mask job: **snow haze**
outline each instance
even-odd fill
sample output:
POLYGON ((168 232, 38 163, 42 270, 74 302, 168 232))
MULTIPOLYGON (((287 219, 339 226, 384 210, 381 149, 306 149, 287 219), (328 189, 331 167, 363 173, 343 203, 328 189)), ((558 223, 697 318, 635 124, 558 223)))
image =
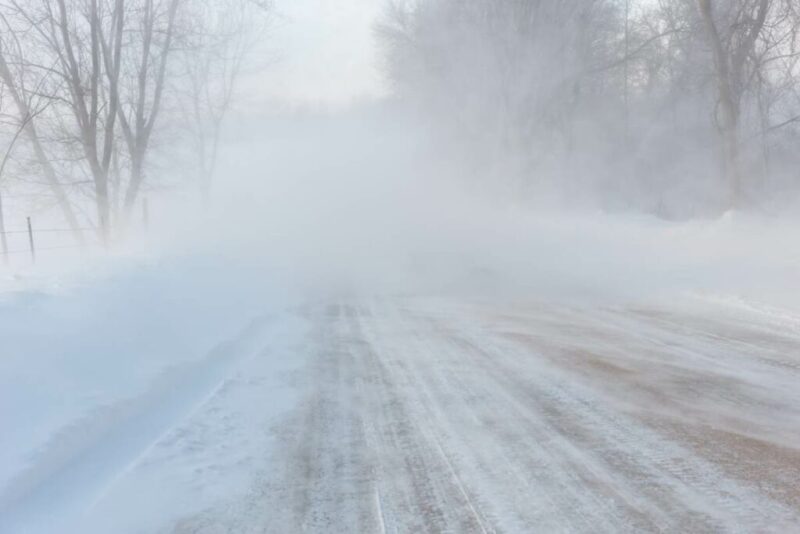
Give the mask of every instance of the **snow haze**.
POLYGON ((800 529, 800 394, 800 288, 799 207, 800 17, 790 0, 528 0, 211 0, 30 0, 0 0, 0 233, 4 235, 0 273, 0 534, 199 532, 791 532, 800 529), (52 22, 31 33, 30 20, 52 22))
POLYGON ((262 45, 267 56, 275 59, 266 71, 251 73, 243 82, 242 92, 252 106, 265 107, 277 102, 298 107, 345 107, 366 99, 375 99, 385 96, 388 91, 384 75, 380 70, 379 51, 374 40, 374 25, 384 6, 381 0, 345 0, 334 2, 322 0, 278 0, 275 5, 276 11, 269 39, 262 45))

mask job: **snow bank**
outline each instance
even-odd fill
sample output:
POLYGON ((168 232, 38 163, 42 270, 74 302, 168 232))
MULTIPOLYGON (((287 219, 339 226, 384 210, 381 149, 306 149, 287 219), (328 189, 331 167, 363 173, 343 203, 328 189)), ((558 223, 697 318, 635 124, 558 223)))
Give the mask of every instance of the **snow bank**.
POLYGON ((136 453, 182 416, 213 387, 237 358, 245 357, 264 342, 257 340, 267 312, 279 308, 284 298, 268 276, 252 267, 244 267, 218 257, 194 256, 171 261, 107 264, 81 276, 31 276, 0 294, 0 423, 0 532, 26 512, 43 520, 52 515, 57 520, 60 507, 100 489, 95 483, 110 475, 136 453))

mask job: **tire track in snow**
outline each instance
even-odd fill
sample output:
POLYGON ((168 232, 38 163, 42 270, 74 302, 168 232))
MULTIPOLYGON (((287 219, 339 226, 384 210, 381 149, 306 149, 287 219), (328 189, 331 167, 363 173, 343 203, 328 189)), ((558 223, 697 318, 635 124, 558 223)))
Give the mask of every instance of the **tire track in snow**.
POLYGON ((696 347, 687 334, 677 344, 673 338, 631 331, 590 311, 561 308, 551 315, 547 309, 486 322, 487 315, 459 301, 396 299, 366 302, 347 301, 311 310, 316 350, 306 373, 309 378, 308 398, 275 431, 283 445, 271 461, 275 468, 265 486, 256 490, 270 516, 266 525, 253 525, 252 532, 583 532, 744 531, 787 532, 800 525, 800 510, 775 500, 754 480, 737 478, 689 445, 681 434, 667 433, 600 394, 593 386, 612 379, 596 369, 595 382, 587 382, 574 365, 574 359, 633 362, 671 365, 701 381, 715 376, 712 357, 692 362, 696 347), (636 352, 654 346, 660 352, 636 352))

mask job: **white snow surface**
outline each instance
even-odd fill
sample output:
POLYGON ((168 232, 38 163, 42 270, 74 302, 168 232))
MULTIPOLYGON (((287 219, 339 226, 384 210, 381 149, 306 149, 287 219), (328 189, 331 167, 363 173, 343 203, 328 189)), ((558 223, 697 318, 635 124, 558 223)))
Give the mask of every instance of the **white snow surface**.
POLYGON ((182 252, 161 260, 129 258, 79 276, 33 275, 6 279, 0 298, 0 533, 280 532, 791 531, 800 529, 800 432, 800 304, 794 222, 731 216, 719 220, 678 223, 609 217, 536 215, 455 202, 444 213, 421 201, 413 214, 404 208, 420 198, 408 189, 393 209, 360 208, 384 192, 363 190, 362 203, 281 202, 281 196, 305 198, 308 182, 269 201, 299 209, 269 210, 254 196, 253 205, 236 213, 232 225, 251 229, 226 241, 194 228, 217 253, 182 252))
MULTIPOLYGON (((270 312, 280 309, 285 297, 279 289, 258 283, 258 277, 220 258, 192 256, 191 260, 168 262, 143 261, 105 269, 102 277, 95 271, 90 278, 41 276, 33 280, 15 280, 22 289, 0 292, 0 333, 3 339, 0 372, 0 532, 71 532, 70 525, 171 428, 205 403, 249 359, 265 350, 265 338, 281 340, 288 323, 270 312)), ((268 369, 280 369, 277 360, 267 359, 268 369)))

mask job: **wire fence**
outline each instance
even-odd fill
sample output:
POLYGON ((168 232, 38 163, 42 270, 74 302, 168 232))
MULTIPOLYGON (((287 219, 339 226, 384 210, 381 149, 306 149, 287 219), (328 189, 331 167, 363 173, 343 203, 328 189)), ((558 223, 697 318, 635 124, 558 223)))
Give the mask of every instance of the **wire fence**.
MULTIPOLYGON (((96 231, 96 228, 62 228, 58 229, 49 228, 45 229, 35 229, 35 233, 63 233, 86 232, 92 232, 96 231)), ((8 234, 27 234, 29 231, 26 229, 22 230, 7 230, 3 233, 8 234)))
POLYGON ((67 244, 47 242, 40 243, 42 236, 52 236, 61 240, 62 236, 69 235, 82 235, 86 233, 94 233, 98 229, 91 227, 59 228, 49 227, 38 229, 34 225, 30 217, 26 218, 27 228, 0 229, 0 255, 4 264, 8 264, 11 257, 18 257, 22 255, 30 255, 31 262, 36 263, 37 253, 42 252, 60 250, 85 250, 93 245, 82 238, 77 238, 75 243, 67 244), (17 242, 13 247, 9 247, 9 238, 21 238, 25 239, 25 245, 21 245, 17 242))
MULTIPOLYGON (((25 227, 13 227, 9 229, 5 226, 0 205, 0 265, 8 265, 10 258, 17 258, 26 254, 30 255, 30 263, 36 263, 38 252, 65 250, 74 250, 87 251, 101 247, 106 248, 107 243, 100 233, 99 228, 91 226, 71 227, 54 227, 46 224, 43 228, 36 228, 32 217, 25 217, 25 227), (66 242, 71 234, 74 238, 74 242, 66 242)), ((141 227, 146 234, 149 228, 149 210, 148 199, 144 197, 141 203, 141 227)))

